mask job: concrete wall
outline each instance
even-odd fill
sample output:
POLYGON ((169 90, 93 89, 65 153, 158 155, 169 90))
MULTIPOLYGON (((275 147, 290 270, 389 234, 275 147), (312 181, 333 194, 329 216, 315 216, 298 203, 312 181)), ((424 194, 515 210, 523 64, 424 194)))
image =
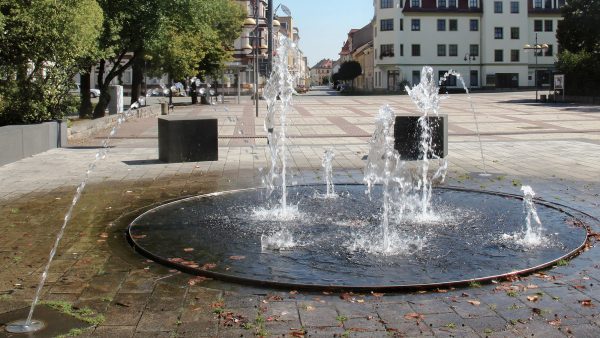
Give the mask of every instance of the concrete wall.
POLYGON ((13 125, 0 127, 0 165, 8 164, 45 151, 63 146, 67 144, 67 126, 65 122, 61 121, 54 121, 37 124, 27 125, 13 125))

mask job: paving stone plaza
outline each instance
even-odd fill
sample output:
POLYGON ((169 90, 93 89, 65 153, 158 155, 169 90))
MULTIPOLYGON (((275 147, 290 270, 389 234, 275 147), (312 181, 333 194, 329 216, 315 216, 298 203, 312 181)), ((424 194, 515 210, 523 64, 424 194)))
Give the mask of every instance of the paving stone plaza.
MULTIPOLYGON (((307 292, 253 287, 199 278, 165 268, 134 252, 123 235, 128 222, 147 208, 184 196, 262 186, 262 174, 267 166, 267 140, 263 127, 265 101, 260 101, 260 118, 256 118, 253 103, 244 96, 238 105, 233 98, 222 105, 188 105, 178 101, 172 114, 219 118, 219 161, 168 164, 158 161, 157 116, 132 119, 123 124, 111 142, 108 157, 98 163, 73 214, 50 271, 41 301, 51 303, 66 302, 78 308, 88 308, 105 317, 97 326, 83 331, 81 336, 110 337, 243 337, 261 336, 353 337, 426 336, 481 337, 548 336, 598 337, 600 330, 600 249, 593 246, 569 262, 517 280, 414 293, 365 293, 307 292)), ((535 102, 533 91, 449 95, 441 104, 440 112, 449 116, 448 176, 443 185, 520 194, 521 184, 531 185, 541 199, 580 210, 600 219, 600 106, 535 102), (471 103, 477 116, 488 178, 477 175, 484 170, 471 103)), ((0 315, 29 306, 52 245, 75 191, 109 130, 105 130, 56 149, 0 167, 0 315)), ((322 153, 332 146, 336 154, 333 165, 335 183, 361 183, 378 108, 387 103, 399 114, 417 112, 408 96, 339 96, 324 89, 295 97, 294 108, 289 117, 289 163, 292 185, 323 182, 322 153)), ((591 232, 600 234, 600 224, 594 223, 591 232)), ((159 115, 160 107, 154 104, 151 109, 159 115)), ((0 337, 8 335, 0 329, 0 337)))

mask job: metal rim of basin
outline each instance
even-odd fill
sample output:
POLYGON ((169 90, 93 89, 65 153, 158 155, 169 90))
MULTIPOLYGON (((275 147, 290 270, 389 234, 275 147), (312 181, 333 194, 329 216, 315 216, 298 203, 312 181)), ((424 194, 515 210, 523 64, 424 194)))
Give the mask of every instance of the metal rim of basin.
MULTIPOLYGON (((473 283, 483 283, 498 280, 505 280, 528 274, 553 266, 559 261, 569 259, 578 255, 589 242, 589 228, 585 227, 585 239, 574 249, 561 256, 538 265, 501 274, 496 274, 478 278, 462 279, 431 283, 419 283, 384 285, 341 285, 294 283, 261 279, 239 276, 192 267, 173 261, 152 252, 137 242, 131 232, 135 221, 153 210, 190 199, 201 197, 205 198, 256 190, 261 188, 249 188, 217 192, 173 200, 150 209, 137 216, 128 226, 126 232, 126 238, 135 251, 152 260, 162 265, 176 269, 187 274, 205 277, 217 280, 253 286, 312 291, 334 290, 345 291, 412 291, 438 289, 453 287, 467 286, 473 283)), ((589 214, 567 206, 538 199, 535 199, 535 203, 557 211, 581 222, 580 217, 573 216, 573 212, 583 215, 596 223, 600 221, 589 214)), ((522 200, 521 196, 507 193, 470 189, 458 187, 436 187, 436 189, 487 194, 508 198, 522 200)), ((349 186, 359 184, 344 184, 349 186)), ((303 185, 309 187, 314 185, 303 185)))

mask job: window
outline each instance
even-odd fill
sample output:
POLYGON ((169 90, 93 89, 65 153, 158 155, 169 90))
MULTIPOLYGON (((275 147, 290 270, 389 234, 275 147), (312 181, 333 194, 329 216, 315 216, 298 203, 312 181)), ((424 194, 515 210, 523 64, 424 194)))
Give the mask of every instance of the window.
POLYGON ((502 5, 502 1, 494 1, 494 13, 502 13, 503 11, 502 5))
POLYGON ((469 23, 470 27, 470 31, 478 31, 479 29, 479 20, 477 19, 470 19, 469 23))
POLYGON ((548 47, 546 51, 545 52, 544 56, 553 56, 553 45, 549 44, 548 43, 548 47))
POLYGON ((437 22, 437 30, 440 31, 445 31, 446 29, 446 20, 444 19, 438 19, 437 22))
POLYGON ((478 5, 478 0, 470 0, 469 3, 469 7, 472 8, 476 8, 480 7, 478 5))
POLYGON ((449 22, 449 31, 457 31, 457 25, 458 27, 457 20, 455 19, 450 19, 449 22))
POLYGON ((446 0, 438 0, 438 8, 446 8, 446 0))
POLYGON ((420 56, 421 52, 420 45, 418 44, 412 44, 411 47, 411 55, 414 56, 420 56))
POLYGON ((403 19, 400 19, 399 25, 400 27, 400 31, 403 31, 403 19))
POLYGON ((503 28, 501 27, 495 27, 494 30, 494 38, 497 39, 503 39, 503 28))
POLYGON ((404 56, 404 51, 403 44, 400 44, 400 56, 404 56))
POLYGON ((420 7, 420 0, 412 0, 411 3, 411 7, 415 7, 416 8, 420 7))
POLYGON ((451 56, 458 56, 458 45, 456 44, 450 44, 449 47, 449 51, 448 55, 451 56))
POLYGON ((392 31, 394 30, 393 19, 384 19, 380 20, 380 31, 392 31))
POLYGON ((519 2, 517 1, 511 1, 511 13, 515 14, 518 13, 519 13, 519 2))
POLYGON ((545 20, 544 23, 544 31, 548 32, 552 32, 553 30, 553 21, 551 20, 545 20))
POLYGON ((380 47, 380 58, 387 57, 393 57, 394 55, 394 45, 392 44, 382 44, 380 47))
POLYGON ((455 0, 449 0, 449 8, 456 8, 457 6, 457 1, 455 0))
POLYGON ((517 49, 513 49, 512 51, 511 49, 511 62, 518 62, 520 61, 519 52, 521 52, 517 49))
POLYGON ((469 47, 469 52, 470 56, 479 56, 479 45, 477 44, 471 44, 469 47))
POLYGON ((534 31, 537 32, 541 32, 543 29, 543 21, 541 20, 534 20, 534 31))
POLYGON ((414 31, 420 31, 420 19, 412 19, 411 22, 411 30, 414 31))
POLYGON ((444 44, 438 44, 437 47, 437 56, 446 56, 446 45, 444 44))
POLYGON ((534 8, 542 8, 542 0, 534 0, 534 8))
POLYGON ((511 39, 519 39, 520 34, 519 27, 511 27, 511 39))
POLYGON ((503 51, 502 49, 498 49, 494 51, 494 61, 498 62, 502 62, 503 60, 503 51))
POLYGON ((545 0, 545 6, 543 6, 547 9, 551 9, 552 7, 551 0, 545 0))
POLYGON ((385 8, 393 8, 393 4, 394 0, 381 0, 380 4, 380 8, 384 9, 385 8))

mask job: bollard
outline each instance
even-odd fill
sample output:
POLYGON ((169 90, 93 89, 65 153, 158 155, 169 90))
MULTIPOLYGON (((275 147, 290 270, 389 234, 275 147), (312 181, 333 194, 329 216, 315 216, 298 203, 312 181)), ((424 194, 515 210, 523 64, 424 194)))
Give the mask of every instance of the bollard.
POLYGON ((161 105, 161 115, 168 115, 168 104, 166 102, 162 102, 161 105))

